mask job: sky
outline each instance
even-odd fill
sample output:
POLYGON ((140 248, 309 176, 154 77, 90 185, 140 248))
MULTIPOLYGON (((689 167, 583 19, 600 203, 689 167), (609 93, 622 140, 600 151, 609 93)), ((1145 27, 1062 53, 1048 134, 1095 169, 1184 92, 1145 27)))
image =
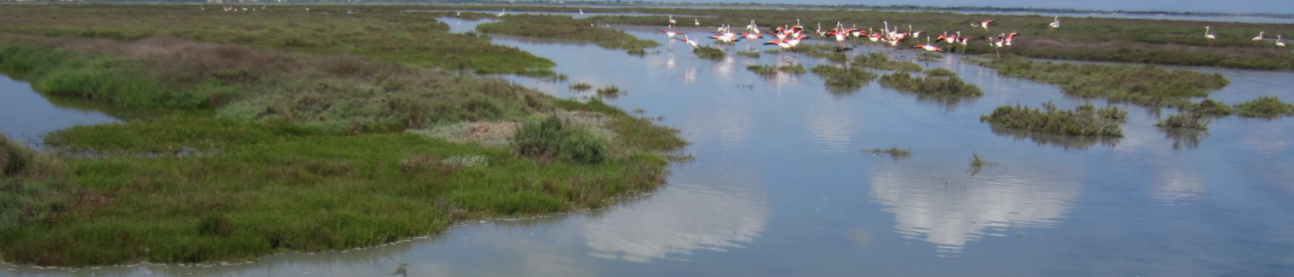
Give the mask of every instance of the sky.
POLYGON ((1231 0, 1227 1, 1207 0, 1101 0, 1066 1, 1013 0, 878 0, 866 1, 834 0, 808 0, 804 1, 784 0, 685 0, 681 1, 665 0, 656 0, 664 2, 689 2, 712 3, 718 2, 727 3, 737 2, 819 4, 851 4, 890 5, 895 4, 929 6, 984 6, 1007 7, 1064 8, 1097 10, 1160 11, 1193 12, 1253 13, 1294 14, 1294 0, 1231 0))

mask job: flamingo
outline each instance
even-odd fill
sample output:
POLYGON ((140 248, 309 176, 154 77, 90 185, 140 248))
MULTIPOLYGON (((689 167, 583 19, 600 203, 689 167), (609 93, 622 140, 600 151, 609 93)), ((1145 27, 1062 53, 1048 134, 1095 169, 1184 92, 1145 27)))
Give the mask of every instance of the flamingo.
POLYGON ((700 47, 696 41, 692 40, 689 39, 687 35, 684 35, 684 38, 678 40, 682 41, 690 45, 694 48, 696 48, 700 47))
POLYGON ((677 36, 675 35, 685 34, 685 33, 672 30, 673 29, 669 30, 660 29, 659 31, 665 34, 670 38, 674 38, 677 36))
POLYGON ((694 18, 694 25, 697 26, 701 26, 701 22, 700 24, 699 19, 694 18))
POLYGON ((1014 38, 1015 37, 1019 35, 1019 33, 1017 32, 1013 32, 1011 33, 1006 35, 1005 38, 1005 46, 1010 47, 1014 38))
POLYGON ((913 38, 919 39, 921 34, 924 31, 918 30, 914 31, 912 25, 908 25, 909 29, 909 32, 913 38))
POLYGON ((1059 28, 1061 23, 1058 17, 1059 16, 1055 16, 1053 22, 1049 23, 1049 27, 1053 29, 1055 29, 1059 28))
POLYGON ((502 10, 498 15, 497 13, 497 17, 502 17, 506 15, 506 9, 502 9, 502 10))
POLYGON ((1279 47, 1280 48, 1284 48, 1287 46, 1285 42, 1283 40, 1282 35, 1277 35, 1277 39, 1275 42, 1275 46, 1279 47))
POLYGON ((674 19, 672 15, 669 15, 668 21, 669 23, 669 25, 675 25, 677 24, 675 19, 674 19))
POLYGON ((962 45, 961 49, 963 54, 965 53, 966 49, 969 45, 969 38, 964 37, 960 39, 960 44, 962 45))
POLYGON ((764 43, 767 45, 776 45, 780 47, 782 49, 789 49, 787 50, 794 48, 784 39, 779 39, 775 40, 772 40, 768 42, 764 43))
POLYGON ((1005 41, 1000 39, 996 41, 995 41, 990 37, 986 37, 989 43, 990 47, 991 47, 995 48, 995 51, 998 58, 1000 58, 1001 57, 1000 48, 1004 47, 1005 41))
POLYGON ((582 8, 579 9, 579 14, 583 15, 584 14, 584 10, 583 12, 582 8))
POLYGON ((981 22, 971 23, 972 28, 973 27, 981 27, 987 32, 989 32, 989 24, 995 21, 993 20, 986 20, 981 22))
POLYGON ((930 39, 931 38, 927 37, 927 42, 928 43, 915 46, 915 48, 922 49, 929 52, 942 52, 942 49, 933 45, 930 44, 930 39))
POLYGON ((1208 46, 1210 49, 1213 45, 1215 39, 1216 41, 1216 35, 1210 32, 1211 28, 1210 26, 1206 26, 1206 30, 1205 37, 1208 41, 1208 46))
POLYGON ((1263 40, 1265 31, 1260 31, 1260 34, 1252 39, 1254 46, 1258 46, 1258 42, 1263 40))

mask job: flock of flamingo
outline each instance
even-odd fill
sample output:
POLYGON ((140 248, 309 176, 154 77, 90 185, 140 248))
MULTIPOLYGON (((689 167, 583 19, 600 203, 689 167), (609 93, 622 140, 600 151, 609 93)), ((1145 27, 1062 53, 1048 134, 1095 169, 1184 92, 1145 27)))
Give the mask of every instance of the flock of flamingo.
MULTIPOLYGON (((814 32, 820 37, 834 41, 839 44, 838 50, 848 50, 847 43, 854 39, 865 39, 871 42, 886 44, 892 47, 898 47, 905 40, 919 40, 913 48, 931 52, 943 52, 945 47, 940 47, 937 43, 953 46, 960 45, 963 53, 970 44, 971 38, 958 31, 951 34, 946 32, 936 37, 926 36, 925 43, 919 43, 924 31, 914 29, 910 24, 905 32, 897 25, 891 26, 887 20, 881 30, 870 28, 863 30, 855 26, 847 27, 839 21, 833 29, 823 29, 820 22, 814 32)), ((771 35, 773 39, 764 43, 788 50, 794 49, 810 36, 798 18, 794 25, 779 26, 761 33, 761 27, 753 20, 747 25, 742 33, 734 32, 729 25, 719 26, 714 34, 708 36, 720 43, 732 43, 742 40, 759 40, 765 38, 765 34, 771 35)), ((700 43, 684 33, 673 29, 677 22, 671 14, 667 29, 658 30, 671 38, 684 42, 694 47, 701 47, 700 43)), ((990 47, 999 48, 1010 47, 1014 39, 1021 34, 1017 32, 1001 33, 995 37, 981 36, 990 47)), ((983 28, 987 34, 992 19, 971 23, 972 27, 983 28)), ((1050 28, 1059 28, 1061 24, 1058 17, 1050 24, 1050 28)), ((699 26, 699 19, 694 19, 695 23, 699 26)))
MULTIPOLYGON (((919 42, 924 32, 913 28, 910 24, 905 32, 896 25, 891 27, 887 20, 881 30, 870 28, 863 30, 854 25, 846 28, 842 22, 837 22, 834 28, 824 30, 819 22, 814 32, 819 36, 836 42, 840 45, 837 50, 849 50, 845 45, 852 39, 865 39, 874 43, 883 43, 896 48, 905 40, 918 40, 913 48, 931 52, 944 52, 945 47, 939 46, 958 47, 963 54, 971 43, 971 36, 963 35, 961 31, 947 32, 933 38, 927 35, 924 43, 919 42)), ((767 33, 775 38, 764 43, 788 50, 796 48, 805 39, 810 39, 806 34, 806 29, 797 18, 795 25, 788 24, 763 32, 753 19, 742 33, 733 32, 731 26, 725 25, 721 26, 709 37, 720 43, 732 43, 742 40, 756 40, 763 39, 767 33)), ((1010 47, 1015 38, 1021 35, 1018 31, 1009 33, 1000 33, 995 37, 988 35, 980 36, 975 40, 985 40, 988 46, 994 48, 997 55, 1001 57, 1001 49, 1010 47)), ((671 38, 684 42, 694 47, 702 47, 700 43, 684 33, 673 29, 677 22, 671 14, 667 29, 658 30, 671 38)), ((994 20, 984 20, 970 23, 972 27, 983 29, 985 33, 990 34, 990 26, 994 20)), ((1210 49, 1217 37, 1211 30, 1211 26, 1206 26, 1206 37, 1210 49)), ((1281 34, 1277 35, 1273 45, 1284 49, 1287 45, 1281 34)), ((1047 26, 1052 29, 1058 29, 1062 26, 1059 17, 1055 17, 1047 26)), ((1254 46, 1263 41, 1265 32, 1260 32, 1258 36, 1253 38, 1254 46)), ((695 25, 700 26, 699 19, 694 19, 695 25)))

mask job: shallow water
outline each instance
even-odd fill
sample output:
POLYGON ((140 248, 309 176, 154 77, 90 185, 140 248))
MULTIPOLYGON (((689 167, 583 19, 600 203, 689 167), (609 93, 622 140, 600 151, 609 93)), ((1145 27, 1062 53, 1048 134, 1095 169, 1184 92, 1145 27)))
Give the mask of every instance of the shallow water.
MULTIPOLYGON (((392 274, 403 263, 410 276, 860 276, 1214 276, 1218 275, 1281 276, 1294 271, 1294 174, 1293 119, 1215 119, 1208 134, 1168 134, 1152 125, 1172 110, 1154 112, 1132 106, 1124 138, 1100 141, 1044 137, 994 130, 977 119, 998 106, 1017 103, 1034 106, 1050 100, 1067 109, 1085 101, 1065 97, 1056 86, 998 76, 993 70, 963 63, 953 55, 926 66, 949 68, 986 91, 982 97, 957 101, 927 99, 872 84, 857 90, 828 89, 815 74, 761 77, 745 69, 750 64, 801 63, 808 69, 822 60, 791 54, 763 54, 759 59, 734 56, 717 62, 695 58, 686 44, 668 41, 650 28, 629 28, 630 33, 663 42, 660 53, 637 57, 591 45, 494 36, 495 43, 516 46, 559 63, 555 71, 569 75, 570 82, 555 83, 519 77, 509 79, 563 97, 590 97, 568 90, 571 81, 616 86, 629 93, 607 101, 628 110, 645 109, 645 116, 664 118, 660 123, 680 129, 691 145, 683 151, 696 156, 694 162, 674 165, 667 186, 650 195, 604 210, 541 218, 466 224, 442 235, 373 248, 331 253, 273 255, 248 264, 205 267, 147 265, 76 270, 5 266, 0 275, 49 275, 348 276, 392 274), (912 157, 897 160, 858 150, 893 146, 912 149, 912 157), (973 153, 998 164, 975 172, 969 164, 973 153)), ((1233 82, 1212 97, 1232 104, 1270 94, 1294 100, 1294 91, 1281 80, 1294 80, 1294 73, 1214 69, 1233 82)), ((456 30, 470 30, 475 23, 445 19, 456 30)), ((743 42, 731 47, 764 49, 759 45, 743 42)), ((910 60, 912 51, 892 54, 910 60)), ((888 50, 861 48, 854 53, 888 50)))
POLYGON ((118 121, 105 114, 93 111, 84 111, 73 108, 63 107, 53 104, 32 89, 30 84, 0 75, 0 132, 14 140, 22 142, 32 147, 41 148, 43 137, 50 132, 77 125, 109 123, 118 121))

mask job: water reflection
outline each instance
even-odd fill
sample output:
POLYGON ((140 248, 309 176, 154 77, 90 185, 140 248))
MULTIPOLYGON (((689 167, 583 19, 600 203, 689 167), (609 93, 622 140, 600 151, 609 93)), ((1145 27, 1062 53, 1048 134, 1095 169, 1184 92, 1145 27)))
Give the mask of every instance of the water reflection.
POLYGON ((1174 128, 1164 129, 1161 128, 1161 132, 1163 132, 1167 138, 1173 141, 1172 147, 1174 150, 1195 149, 1199 147, 1202 140, 1210 135, 1207 130, 1198 130, 1174 128))
POLYGON ((1152 198, 1162 201, 1169 202, 1177 202, 1201 199, 1206 189, 1205 181, 1193 172, 1178 167, 1168 166, 1159 172, 1158 176, 1153 188, 1152 198))
POLYGON ((1037 227, 1042 228, 1052 227, 1069 212, 1073 201, 1078 197, 1082 186, 1073 179, 1060 176, 1054 172, 1024 165, 1006 170, 989 170, 976 177, 968 178, 953 165, 906 163, 884 163, 873 166, 871 173, 871 197, 886 206, 886 211, 893 213, 896 219, 896 230, 906 238, 926 241, 935 244, 940 255, 958 255, 969 242, 978 240, 985 236, 1006 236, 1012 234, 1009 228, 1037 227))
POLYGON ((763 201, 746 191, 717 189, 705 186, 674 185, 651 198, 626 209, 617 209, 600 218, 593 219, 584 226, 586 243, 589 249, 589 255, 598 258, 644 263, 659 259, 684 259, 696 250, 725 251, 732 248, 739 248, 757 238, 766 226, 767 208, 763 201))
POLYGON ((1068 150, 1086 150, 1098 144, 1103 146, 1112 148, 1116 146, 1121 139, 1120 137, 1102 136, 1090 137, 1092 136, 1064 136, 1047 134, 998 126, 990 124, 991 131, 996 135, 1010 137, 1017 141, 1024 140, 1028 140, 1040 146, 1053 146, 1068 150))

